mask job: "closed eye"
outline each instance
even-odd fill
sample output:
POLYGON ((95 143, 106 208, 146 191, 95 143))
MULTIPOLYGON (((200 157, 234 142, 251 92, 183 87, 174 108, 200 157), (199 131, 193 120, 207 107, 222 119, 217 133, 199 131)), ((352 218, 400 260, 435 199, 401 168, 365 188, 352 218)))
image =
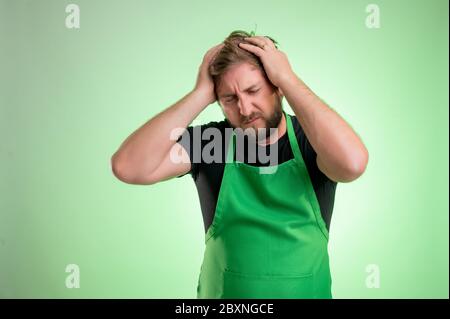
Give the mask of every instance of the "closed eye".
POLYGON ((233 101, 234 100, 236 99, 233 97, 231 98, 229 98, 224 101, 228 103, 229 103, 233 101))
MULTIPOLYGON (((224 102, 228 103, 232 102, 237 99, 236 98, 235 96, 232 97, 230 97, 224 100, 226 101, 224 102)), ((259 89, 255 89, 247 90, 248 93, 252 95, 257 93, 260 89, 258 88, 259 89)))
POLYGON ((248 93, 253 94, 259 91, 259 89, 255 90, 252 90, 248 91, 248 93))

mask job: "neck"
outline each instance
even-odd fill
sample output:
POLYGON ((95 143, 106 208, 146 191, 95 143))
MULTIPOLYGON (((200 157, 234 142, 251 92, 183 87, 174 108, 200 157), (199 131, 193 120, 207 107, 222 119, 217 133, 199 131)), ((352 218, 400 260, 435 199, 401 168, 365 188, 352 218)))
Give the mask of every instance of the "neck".
POLYGON ((268 138, 263 139, 260 141, 258 141, 258 144, 263 146, 274 143, 286 133, 286 117, 283 111, 281 120, 279 124, 274 133, 267 137, 268 138))

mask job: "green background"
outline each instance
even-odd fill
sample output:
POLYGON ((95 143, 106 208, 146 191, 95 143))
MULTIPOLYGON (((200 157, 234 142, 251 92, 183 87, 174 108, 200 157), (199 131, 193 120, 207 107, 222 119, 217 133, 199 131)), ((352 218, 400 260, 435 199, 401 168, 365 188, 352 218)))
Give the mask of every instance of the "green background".
MULTIPOLYGON (((448 118, 448 0, 418 1, 289 1, 111 1, 73 0, 81 9, 81 29, 67 29, 65 8, 71 1, 0 0, 0 132, 2 139, 0 151, 0 298, 48 298, 195 298, 197 280, 204 249, 204 229, 196 190, 190 175, 151 186, 127 185, 113 177, 110 165, 111 156, 127 136, 154 115, 175 102, 193 88, 198 68, 204 53, 236 29, 253 30, 257 24, 257 34, 273 36, 288 56, 294 70, 312 89, 349 122, 362 138, 371 154, 365 175, 354 182, 338 185, 329 243, 334 298, 448 298, 449 123, 448 118), (366 6, 370 3, 378 4, 381 11, 381 29, 370 29, 365 26, 366 6), (66 289, 66 264, 79 264, 81 288, 66 289), (380 268, 380 288, 366 288, 366 267, 374 263, 380 268)), ((223 119, 219 106, 213 103, 192 124, 223 119)))

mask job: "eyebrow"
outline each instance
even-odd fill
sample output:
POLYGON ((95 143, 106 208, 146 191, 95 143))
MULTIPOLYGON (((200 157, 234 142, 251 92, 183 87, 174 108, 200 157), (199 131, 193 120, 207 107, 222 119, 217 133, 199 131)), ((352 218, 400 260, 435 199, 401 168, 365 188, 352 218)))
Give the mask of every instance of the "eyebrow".
MULTIPOLYGON (((257 84, 254 84, 243 90, 244 91, 249 91, 256 88, 256 87, 260 85, 260 83, 255 83, 257 84)), ((233 93, 227 93, 222 95, 221 94, 220 98, 223 98, 235 96, 235 94, 233 93)))

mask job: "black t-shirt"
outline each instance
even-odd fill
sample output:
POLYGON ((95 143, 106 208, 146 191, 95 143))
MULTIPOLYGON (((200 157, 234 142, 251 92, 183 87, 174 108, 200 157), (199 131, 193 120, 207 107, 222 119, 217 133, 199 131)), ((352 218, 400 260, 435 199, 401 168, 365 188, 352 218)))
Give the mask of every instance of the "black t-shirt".
MULTIPOLYGON (((191 163, 191 169, 188 173, 192 176, 197 188, 203 217, 205 232, 207 231, 213 220, 225 166, 226 151, 228 148, 226 141, 226 129, 230 130, 231 127, 228 121, 225 119, 219 122, 210 122, 206 124, 195 126, 189 126, 182 136, 176 141, 182 145, 189 155, 191 163), (211 150, 211 143, 217 143, 217 138, 210 136, 210 138, 200 138, 206 128, 216 128, 221 132, 220 136, 221 160, 216 162, 207 163, 203 160, 201 155, 205 145, 209 145, 207 150, 211 150), (194 134, 194 127, 199 133, 201 134, 194 134)), ((334 202, 335 192, 337 183, 331 180, 324 174, 319 169, 316 162, 316 153, 309 142, 296 117, 291 115, 287 115, 293 120, 293 126, 298 142, 301 153, 309 174, 320 208, 321 214, 329 231, 334 202)), ((272 145, 273 149, 278 151, 278 164, 288 161, 294 157, 289 143, 287 128, 286 133, 281 137, 272 145)), ((244 154, 244 162, 250 165, 259 166, 273 165, 266 160, 260 162, 257 155, 261 153, 255 151, 256 162, 246 151, 244 154)), ((270 146, 258 146, 266 149, 266 154, 270 154, 270 146)))

